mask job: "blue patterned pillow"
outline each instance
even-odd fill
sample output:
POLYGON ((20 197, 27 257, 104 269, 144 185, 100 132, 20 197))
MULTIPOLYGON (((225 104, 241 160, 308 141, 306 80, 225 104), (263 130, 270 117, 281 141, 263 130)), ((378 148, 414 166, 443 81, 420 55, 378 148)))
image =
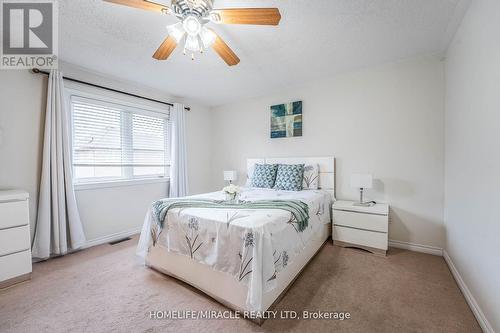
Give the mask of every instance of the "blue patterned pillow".
POLYGON ((272 188, 274 184, 276 177, 276 173, 278 168, 278 164, 256 164, 252 178, 252 182, 251 183, 253 187, 266 188, 272 188))
POLYGON ((280 164, 278 168, 274 189, 281 190, 294 191, 298 191, 302 190, 303 177, 304 173, 304 164, 293 164, 295 165, 280 164))

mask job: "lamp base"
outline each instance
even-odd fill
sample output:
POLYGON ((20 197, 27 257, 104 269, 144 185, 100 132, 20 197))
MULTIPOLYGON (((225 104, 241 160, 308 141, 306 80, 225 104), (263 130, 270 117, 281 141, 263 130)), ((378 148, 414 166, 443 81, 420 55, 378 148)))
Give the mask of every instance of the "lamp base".
POLYGON ((365 202, 363 198, 363 194, 364 188, 360 188, 360 196, 359 201, 354 203, 353 206, 371 207, 372 206, 376 204, 376 202, 374 201, 365 202))

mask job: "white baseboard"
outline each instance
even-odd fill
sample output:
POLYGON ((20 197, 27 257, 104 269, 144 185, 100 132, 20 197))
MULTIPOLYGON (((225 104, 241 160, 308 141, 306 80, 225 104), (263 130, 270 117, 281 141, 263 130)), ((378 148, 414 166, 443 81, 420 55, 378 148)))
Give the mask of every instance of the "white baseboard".
POLYGON ((139 228, 136 228, 120 232, 90 240, 89 240, 79 249, 83 249, 103 244, 118 240, 124 238, 140 233, 142 227, 137 227, 139 228))
POLYGON ((486 333, 494 333, 494 331, 472 294, 459 273, 451 258, 448 254, 446 250, 443 250, 443 256, 446 262, 460 289, 473 313, 482 329, 486 333))
POLYGON ((389 240, 389 246, 392 247, 404 249, 412 251, 425 253, 440 256, 444 255, 443 254, 443 250, 442 248, 425 245, 416 244, 407 242, 393 240, 389 240))

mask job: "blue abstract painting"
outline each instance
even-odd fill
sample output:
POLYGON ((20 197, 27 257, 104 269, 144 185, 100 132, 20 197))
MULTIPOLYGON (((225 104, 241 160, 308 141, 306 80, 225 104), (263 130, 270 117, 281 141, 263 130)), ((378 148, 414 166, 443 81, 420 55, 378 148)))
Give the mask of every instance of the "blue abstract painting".
POLYGON ((275 105, 270 107, 271 111, 271 138, 275 138, 292 137, 302 136, 302 101, 298 101, 290 103, 275 105))

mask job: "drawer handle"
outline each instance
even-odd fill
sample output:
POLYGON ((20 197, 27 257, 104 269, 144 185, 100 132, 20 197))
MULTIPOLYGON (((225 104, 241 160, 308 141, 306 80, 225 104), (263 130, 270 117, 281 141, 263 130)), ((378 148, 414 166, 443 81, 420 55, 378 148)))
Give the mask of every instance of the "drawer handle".
POLYGON ((0 254, 0 258, 7 256, 13 255, 19 253, 24 252, 29 250, 29 248, 25 249, 24 249, 9 253, 1 255, 0 254))
POLYGON ((367 229, 355 227, 338 224, 335 224, 335 226, 338 226, 346 228, 359 230, 371 232, 374 232, 378 233, 387 234, 387 232, 380 231, 367 229))
POLYGON ((334 209, 334 211, 339 211, 352 213, 363 214, 369 215, 384 216, 388 216, 388 214, 379 213, 365 212, 357 211, 342 209, 334 209))

